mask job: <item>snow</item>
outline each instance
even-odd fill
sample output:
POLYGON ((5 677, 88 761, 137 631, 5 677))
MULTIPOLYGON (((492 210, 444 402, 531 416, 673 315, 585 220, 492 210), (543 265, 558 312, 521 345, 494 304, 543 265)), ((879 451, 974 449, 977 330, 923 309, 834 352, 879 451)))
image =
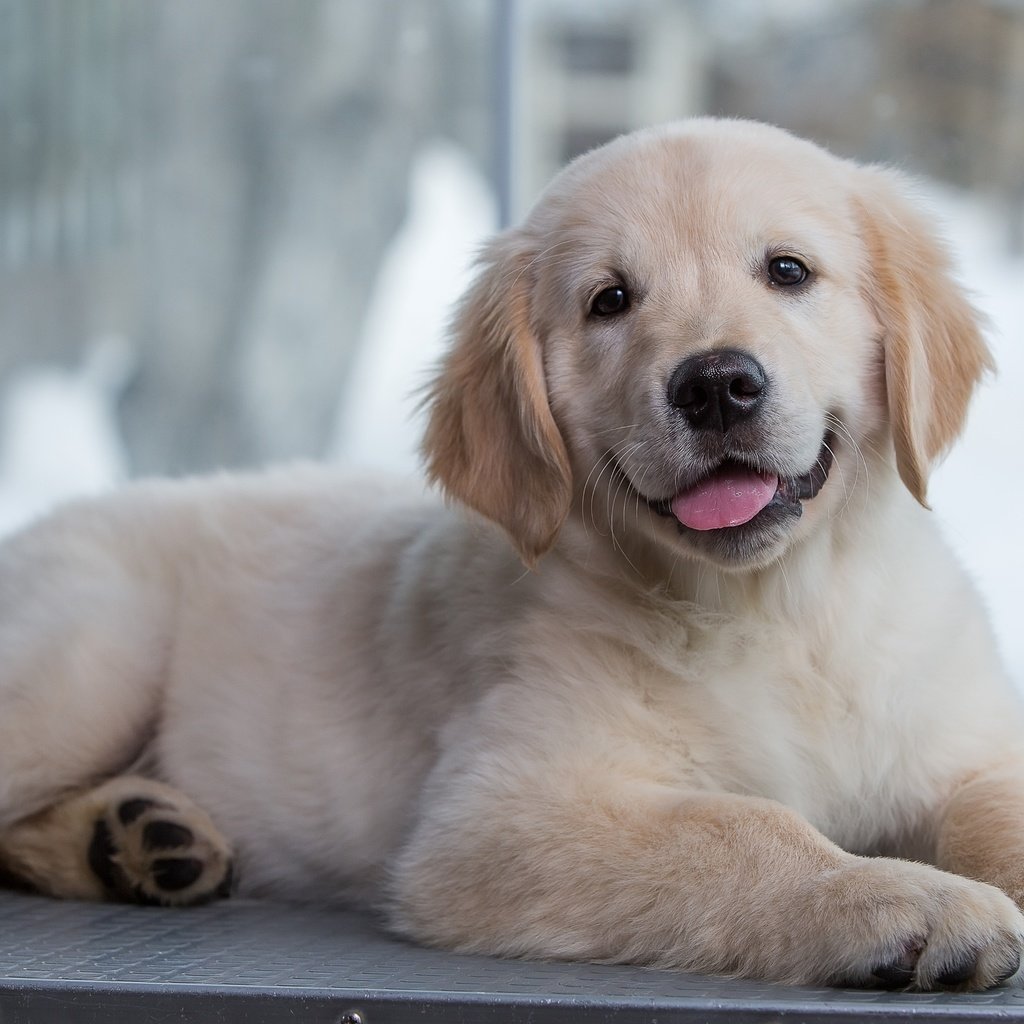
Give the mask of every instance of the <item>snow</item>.
POLYGON ((411 473, 418 471, 417 444, 424 423, 417 396, 442 353, 452 308, 470 281, 474 253, 497 226, 497 204, 486 181, 460 150, 448 143, 434 142, 417 156, 410 177, 409 211, 378 272, 349 384, 340 398, 335 435, 329 455, 348 466, 380 467, 411 473))
MULTIPOLYGON (((414 471, 420 423, 413 397, 442 352, 449 311, 468 280, 473 253, 495 226, 495 203, 484 181, 462 152, 438 142, 422 150, 410 179, 410 214, 381 267, 349 384, 342 394, 330 456, 341 463, 414 471)), ((937 188, 928 197, 954 243, 964 282, 992 323, 991 341, 1001 372, 983 388, 975 404, 963 440, 933 477, 929 495, 952 545, 977 582, 990 607, 1000 644, 1017 683, 1024 691, 1024 637, 1021 582, 1024 578, 1024 546, 1016 532, 1024 513, 1024 477, 1020 447, 1024 437, 1024 404, 1017 397, 1024 384, 1024 261, 1007 257, 999 217, 977 198, 937 188)), ((125 342, 110 337, 89 345, 82 367, 74 373, 40 365, 12 379, 0 400, 0 531, 9 530, 66 497, 106 489, 125 477, 125 457, 117 430, 113 407, 129 368, 125 342)))
POLYGON ((1024 463, 1024 403, 1018 398, 1024 383, 1024 259, 1011 260, 1006 255, 1004 222, 980 201, 937 189, 931 199, 946 225, 945 236, 954 241, 962 278, 977 306, 991 319, 989 338, 999 372, 982 386, 975 400, 964 436, 932 478, 928 495, 949 540, 978 585, 990 609, 1002 651, 1020 689, 1024 689, 1024 544, 1017 532, 1024 516, 1024 463))
POLYGON ((44 365, 23 370, 10 381, 0 407, 0 533, 13 529, 61 501, 72 496, 100 493, 126 478, 126 459, 114 412, 115 401, 133 369, 130 349, 124 339, 112 336, 98 339, 88 346, 80 370, 70 372, 44 365))

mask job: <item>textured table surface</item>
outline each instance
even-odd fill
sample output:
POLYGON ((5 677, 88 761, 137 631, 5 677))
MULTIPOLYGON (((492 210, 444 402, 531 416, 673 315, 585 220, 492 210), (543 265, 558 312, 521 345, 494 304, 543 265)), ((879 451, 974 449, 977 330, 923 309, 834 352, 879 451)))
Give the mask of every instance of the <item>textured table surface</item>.
POLYGON ((368 918, 350 913, 229 900, 186 912, 140 907, 58 902, 20 894, 0 893, 0 1023, 145 1021, 302 1022, 339 1024, 352 1012, 368 1024, 440 1021, 471 1022, 638 1022, 745 1021, 906 1020, 1024 1020, 1024 991, 1005 989, 979 995, 884 994, 746 983, 620 967, 506 961, 476 956, 455 956, 398 942, 382 934, 368 918))

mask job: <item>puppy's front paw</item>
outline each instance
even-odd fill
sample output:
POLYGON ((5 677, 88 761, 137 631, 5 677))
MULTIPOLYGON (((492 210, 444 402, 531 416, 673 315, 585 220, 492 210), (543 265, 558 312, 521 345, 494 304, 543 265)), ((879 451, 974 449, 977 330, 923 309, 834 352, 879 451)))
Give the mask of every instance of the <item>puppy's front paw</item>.
POLYGON ((881 859, 858 861, 854 866, 841 869, 829 880, 818 907, 836 922, 834 957, 843 964, 831 979, 833 984, 901 989, 973 991, 1001 985, 1018 973, 1024 951, 1024 917, 1008 897, 994 887, 913 863, 881 859), (844 935, 842 920, 850 927, 844 935))
POLYGON ((169 787, 145 783, 135 791, 117 794, 95 821, 87 853, 89 867, 112 898, 139 903, 161 905, 194 905, 230 894, 233 873, 231 849, 205 813, 184 796, 169 787))

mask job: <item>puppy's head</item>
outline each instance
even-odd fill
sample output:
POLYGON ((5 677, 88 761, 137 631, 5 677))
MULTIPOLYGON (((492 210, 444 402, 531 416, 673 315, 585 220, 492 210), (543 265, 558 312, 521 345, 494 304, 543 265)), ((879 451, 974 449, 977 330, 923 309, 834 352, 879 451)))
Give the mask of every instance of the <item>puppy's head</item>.
POLYGON ((451 494, 505 527, 529 565, 549 548, 569 514, 591 520, 596 532, 638 534, 668 548, 738 570, 767 564, 823 521, 850 508, 878 460, 894 462, 907 489, 924 503, 928 471, 959 432, 973 387, 989 362, 974 313, 951 278, 946 254, 892 173, 842 161, 777 129, 748 123, 698 120, 626 136, 577 160, 557 177, 522 227, 498 237, 485 253, 480 274, 456 318, 454 343, 430 393, 431 415, 424 445, 429 474, 451 494))

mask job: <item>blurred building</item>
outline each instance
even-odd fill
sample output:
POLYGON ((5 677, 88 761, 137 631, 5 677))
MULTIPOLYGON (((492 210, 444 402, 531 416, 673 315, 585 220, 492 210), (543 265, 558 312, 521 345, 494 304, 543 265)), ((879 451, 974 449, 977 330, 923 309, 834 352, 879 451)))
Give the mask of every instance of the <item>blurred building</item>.
POLYGON ((491 158, 491 6, 472 0, 304 0, 295 4, 264 0, 5 0, 0 3, 0 335, 0 392, 29 364, 84 367, 94 346, 114 334, 129 346, 135 367, 118 399, 117 412, 133 473, 178 472, 321 454, 333 433, 337 405, 381 260, 405 217, 410 173, 416 154, 438 136, 453 140, 486 168, 491 158))
POLYGON ((514 155, 515 208, 523 212, 532 202, 553 174, 573 157, 633 128, 703 112, 706 108, 711 44, 696 12, 699 5, 681 0, 637 0, 628 4, 596 0, 522 0, 519 24, 517 97, 518 101, 514 155))
POLYGON ((520 142, 517 167, 523 207, 564 160, 633 127, 698 113, 754 118, 775 123, 860 159, 890 161, 939 180, 988 193, 1005 207, 1012 245, 1024 248, 1024 1, 1012 0, 844 0, 827 4, 798 0, 779 6, 736 1, 710 4, 683 0, 638 0, 631 4, 566 0, 523 0, 520 142))

